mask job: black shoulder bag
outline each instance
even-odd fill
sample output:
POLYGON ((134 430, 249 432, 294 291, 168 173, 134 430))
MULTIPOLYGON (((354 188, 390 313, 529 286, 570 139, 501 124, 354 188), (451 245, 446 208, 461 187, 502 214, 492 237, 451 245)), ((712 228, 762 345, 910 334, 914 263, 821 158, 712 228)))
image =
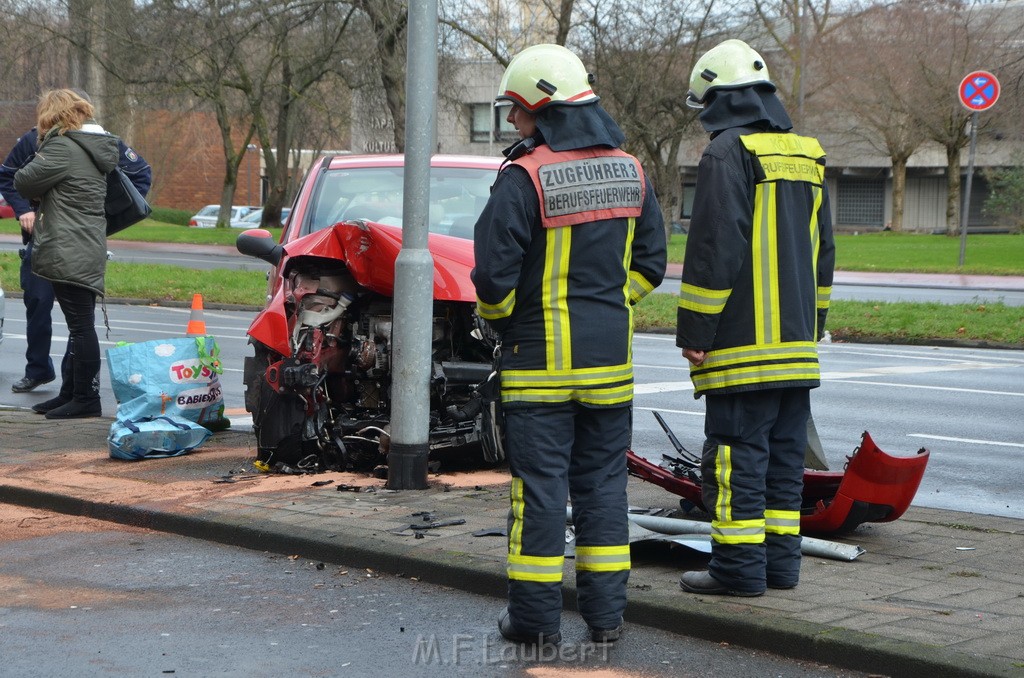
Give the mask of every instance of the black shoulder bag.
POLYGON ((106 235, 110 236, 150 216, 152 212, 152 208, 120 167, 118 166, 107 175, 107 190, 105 204, 105 212, 107 224, 106 235))
MULTIPOLYGON (((120 167, 116 166, 112 171, 107 174, 107 188, 105 201, 106 235, 109 236, 121 231, 151 215, 152 208, 120 167)), ((77 144, 84 150, 88 153, 84 146, 77 144)), ((68 137, 77 143, 75 139, 68 137)))

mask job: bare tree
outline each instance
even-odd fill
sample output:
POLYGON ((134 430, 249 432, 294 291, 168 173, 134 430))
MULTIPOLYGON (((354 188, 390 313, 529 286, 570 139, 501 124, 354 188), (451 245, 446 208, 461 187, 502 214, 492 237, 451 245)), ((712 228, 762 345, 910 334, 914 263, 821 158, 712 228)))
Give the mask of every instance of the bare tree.
POLYGON ((981 64, 990 64, 989 69, 997 69, 1011 57, 1005 48, 1007 40, 1020 34, 1020 22, 1005 12, 1005 7, 974 3, 969 5, 953 0, 920 0, 917 4, 921 12, 914 32, 919 46, 909 56, 917 70, 918 86, 929 95, 928 101, 917 109, 916 121, 930 138, 944 147, 947 161, 946 235, 955 235, 959 232, 961 219, 961 152, 970 139, 966 125, 971 113, 959 103, 958 88, 962 79, 981 64), (1007 21, 1015 22, 1010 26, 1005 25, 1007 21))
MULTIPOLYGON (((591 5, 588 39, 595 52, 597 82, 595 89, 626 134, 626 148, 641 159, 656 189, 662 207, 667 233, 681 212, 683 186, 680 159, 686 140, 700 135, 696 111, 684 105, 690 72, 704 45, 700 40, 709 24, 715 4, 714 0, 609 0, 591 5)), ((686 149, 695 155, 697 149, 686 149)))
POLYGON ((394 131, 394 145, 400 152, 404 149, 406 112, 405 105, 405 71, 407 55, 407 42, 408 14, 406 4, 400 0, 357 0, 353 3, 368 17, 371 30, 375 40, 375 63, 380 82, 376 86, 382 86, 386 105, 390 113, 394 131))
POLYGON ((824 66, 827 86, 822 93, 826 111, 817 117, 817 127, 831 130, 835 138, 852 137, 873 150, 884 154, 890 159, 892 171, 892 216, 890 227, 895 231, 903 230, 907 162, 927 137, 915 116, 922 106, 921 91, 916 82, 916 67, 904 54, 919 47, 915 40, 915 27, 921 19, 919 10, 908 3, 894 8, 877 7, 848 18, 839 30, 832 32, 821 41, 820 61, 824 66))

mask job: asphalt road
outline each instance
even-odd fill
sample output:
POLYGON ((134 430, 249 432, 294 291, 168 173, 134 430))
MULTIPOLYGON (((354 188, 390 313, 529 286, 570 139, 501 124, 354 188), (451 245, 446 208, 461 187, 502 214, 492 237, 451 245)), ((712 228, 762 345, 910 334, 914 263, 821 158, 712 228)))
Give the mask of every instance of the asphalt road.
POLYGON ((576 613, 563 614, 563 644, 545 654, 503 641, 495 628, 504 590, 490 598, 367 570, 254 551, 31 510, 0 507, 0 589, 6 592, 1 621, 4 659, 0 674, 25 678, 128 676, 236 676, 248 678, 291 676, 357 676, 364 678, 403 676, 550 676, 574 673, 611 678, 723 676, 850 677, 864 674, 631 625, 616 645, 595 645, 585 636, 585 624, 576 613))

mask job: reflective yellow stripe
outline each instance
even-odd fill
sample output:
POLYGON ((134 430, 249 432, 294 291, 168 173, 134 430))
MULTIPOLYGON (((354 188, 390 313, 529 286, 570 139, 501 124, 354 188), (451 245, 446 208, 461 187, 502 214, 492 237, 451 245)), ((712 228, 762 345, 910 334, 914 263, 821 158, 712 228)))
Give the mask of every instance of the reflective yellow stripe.
POLYGON ((507 403, 515 402, 558 403, 573 401, 597 405, 607 406, 631 402, 633 395, 633 385, 630 383, 607 388, 595 389, 565 388, 561 389, 502 389, 502 402, 507 403))
POLYGON ((648 295, 655 288, 642 274, 632 270, 629 274, 629 293, 628 295, 629 301, 635 304, 648 295))
POLYGON ((712 528, 712 539, 716 542, 726 544, 759 544, 765 541, 765 519, 751 519, 749 520, 713 520, 711 524, 712 528))
POLYGON ((571 242, 571 227, 545 228, 546 242, 544 273, 542 284, 542 304, 544 316, 546 345, 546 364, 548 368, 556 370, 568 368, 572 364, 571 347, 571 333, 567 300, 569 261, 571 242))
POLYGON ((509 556, 521 554, 522 548, 523 515, 524 507, 524 487, 522 478, 512 476, 511 480, 510 497, 513 522, 509 534, 509 556))
POLYGON ((827 287, 817 287, 817 297, 816 306, 820 309, 828 309, 830 306, 830 299, 832 288, 830 285, 827 287))
POLYGON ((719 349, 709 352, 705 360, 700 367, 704 370, 756 361, 806 359, 817 359, 817 345, 813 342, 806 342, 788 342, 776 344, 747 346, 719 349))
POLYGON ((613 546, 576 546, 576 570, 581 571, 607 572, 629 570, 631 565, 629 544, 613 546))
POLYGON ((765 532, 770 533, 784 535, 798 535, 800 524, 800 511, 778 510, 769 509, 765 511, 765 532))
POLYGON ((562 582, 564 556, 555 556, 547 557, 537 556, 515 555, 509 554, 507 561, 507 575, 509 579, 522 581, 545 582, 562 582))
POLYGON ((697 392, 713 388, 723 388, 756 383, 764 383, 786 381, 820 381, 820 368, 817 361, 783 364, 761 365, 742 368, 727 369, 709 373, 697 373, 691 372, 691 380, 697 392))
POLYGON ((715 508, 715 517, 718 521, 727 522, 731 520, 731 476, 732 470, 731 447, 726 445, 718 445, 714 462, 715 475, 718 488, 718 495, 715 508))
POLYGON ((506 298, 497 304, 488 304, 477 297, 477 311, 481 318, 488 320, 492 320, 507 317, 512 314, 515 304, 515 290, 513 289, 506 298))
POLYGON ((773 343, 779 341, 781 321, 779 303, 778 272, 775 191, 775 185, 770 184, 757 184, 755 191, 752 240, 755 340, 757 344, 773 343))
POLYGON ((544 371, 540 370, 508 370, 502 372, 502 388, 524 388, 534 386, 544 386, 551 387, 571 385, 594 385, 607 384, 633 379, 633 372, 631 363, 619 365, 544 371))
MULTIPOLYGON (((813 194, 814 199, 810 223, 810 231, 812 247, 812 264, 813 280, 818 281, 818 260, 820 245, 818 213, 820 209, 823 197, 823 190, 819 187, 815 187, 813 194)), ((825 288, 819 286, 817 290, 816 309, 828 309, 831 291, 831 287, 825 288), (825 298, 821 297, 823 290, 827 290, 825 298)), ((817 314, 816 313, 814 336, 818 336, 819 331, 817 314)))
POLYGON ((678 305, 682 309, 701 313, 718 314, 722 312, 731 293, 732 289, 714 290, 700 287, 686 283, 681 283, 678 305))
POLYGON ((625 245, 622 260, 623 271, 627 273, 624 290, 624 298, 627 303, 631 300, 633 295, 632 284, 632 277, 633 273, 630 270, 632 250, 632 243, 634 235, 635 223, 635 218, 627 218, 627 229, 625 245))

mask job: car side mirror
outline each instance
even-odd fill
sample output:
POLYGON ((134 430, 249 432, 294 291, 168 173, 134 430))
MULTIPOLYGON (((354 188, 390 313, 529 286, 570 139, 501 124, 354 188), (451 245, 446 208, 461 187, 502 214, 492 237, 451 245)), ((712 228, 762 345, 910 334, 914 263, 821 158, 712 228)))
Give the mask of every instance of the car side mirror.
POLYGON ((283 247, 275 241, 271 233, 264 229, 248 229, 239 234, 236 240, 236 247, 240 253, 257 258, 267 262, 273 266, 277 266, 283 257, 284 251, 283 247))

